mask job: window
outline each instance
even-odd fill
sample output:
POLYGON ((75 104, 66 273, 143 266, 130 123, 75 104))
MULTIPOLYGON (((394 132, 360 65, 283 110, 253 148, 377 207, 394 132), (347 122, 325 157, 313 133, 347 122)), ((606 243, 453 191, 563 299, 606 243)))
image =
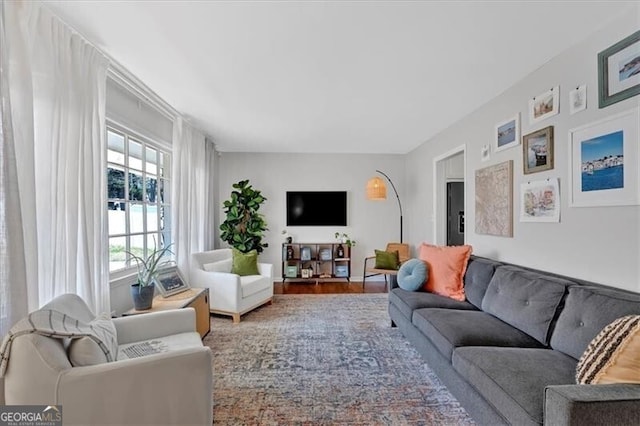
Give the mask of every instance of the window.
POLYGON ((107 129, 107 184, 109 251, 109 272, 125 269, 136 264, 129 253, 145 258, 151 251, 165 246, 171 243, 170 215, 170 189, 171 155, 168 150, 163 150, 159 144, 110 125, 107 129))

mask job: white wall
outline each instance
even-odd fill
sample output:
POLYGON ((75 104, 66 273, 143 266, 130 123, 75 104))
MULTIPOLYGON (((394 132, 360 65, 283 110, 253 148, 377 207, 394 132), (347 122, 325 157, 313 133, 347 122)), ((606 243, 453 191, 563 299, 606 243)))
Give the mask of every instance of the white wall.
POLYGON ((569 185, 568 130, 635 107, 639 104, 638 97, 626 100, 604 109, 598 109, 597 53, 638 30, 639 24, 638 5, 633 11, 546 64, 500 96, 416 149, 407 156, 407 174, 406 181, 408 228, 409 242, 416 245, 423 241, 433 241, 432 206, 433 176, 431 166, 433 159, 460 145, 466 145, 466 241, 473 246, 475 254, 524 265, 632 290, 640 290, 639 256, 640 226, 640 210, 638 206, 610 207, 568 208, 569 185), (475 170, 508 160, 514 160, 514 200, 518 200, 520 183, 559 176, 562 196, 561 223, 519 223, 519 204, 514 202, 514 238, 505 238, 475 234, 475 170), (491 160, 482 164, 480 160, 481 146, 492 141, 494 125, 520 112, 522 135, 551 125, 555 128, 555 168, 549 171, 527 175, 523 175, 522 146, 491 154, 491 160), (527 111, 528 99, 560 84, 560 114, 530 126, 527 111), (569 116, 568 92, 580 84, 588 85, 588 110, 569 116))
MULTIPOLYGON (((404 209, 405 197, 403 193, 405 156, 397 155, 313 154, 221 153, 218 161, 219 181, 219 218, 216 229, 224 218, 222 203, 228 198, 232 188, 232 184, 244 179, 249 179, 254 188, 261 190, 267 200, 261 209, 270 229, 265 238, 270 245, 260 257, 260 261, 274 264, 274 278, 281 279, 281 256, 282 230, 286 228, 297 242, 334 242, 334 232, 345 232, 358 243, 352 250, 351 278, 359 280, 362 275, 364 257, 374 254, 374 249, 383 249, 387 243, 399 240, 399 209, 392 189, 388 186, 387 201, 367 201, 365 194, 367 180, 376 175, 375 170, 380 169, 392 179, 400 195, 404 209), (286 192, 295 190, 318 191, 346 190, 348 194, 348 227, 286 227, 286 192)), ((227 243, 220 242, 222 247, 227 243)))

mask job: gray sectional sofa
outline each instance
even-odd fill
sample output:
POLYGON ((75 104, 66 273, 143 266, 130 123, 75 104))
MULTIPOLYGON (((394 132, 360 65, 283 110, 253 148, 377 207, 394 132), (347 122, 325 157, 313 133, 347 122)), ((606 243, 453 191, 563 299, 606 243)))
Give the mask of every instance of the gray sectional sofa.
POLYGON ((472 256, 464 278, 467 301, 462 302, 430 293, 405 291, 393 283, 389 295, 389 312, 392 322, 414 346, 451 392, 478 423, 488 425, 503 424, 526 425, 538 424, 559 425, 640 425, 640 385, 626 384, 602 385, 575 385, 577 362, 589 343, 607 324, 620 317, 631 314, 640 314, 640 294, 630 292, 532 269, 472 256))

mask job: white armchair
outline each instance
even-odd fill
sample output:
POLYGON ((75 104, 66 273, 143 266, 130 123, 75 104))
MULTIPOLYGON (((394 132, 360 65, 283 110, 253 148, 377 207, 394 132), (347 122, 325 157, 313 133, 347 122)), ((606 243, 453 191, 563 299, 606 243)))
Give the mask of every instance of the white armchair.
POLYGON ((264 304, 271 303, 273 295, 273 269, 272 264, 258 263, 259 275, 241 276, 231 273, 232 261, 232 249, 217 249, 205 252, 191 254, 190 283, 192 287, 198 287, 209 288, 210 296, 209 300, 210 306, 210 312, 220 314, 233 316, 233 323, 239 323, 242 315, 264 304))
MULTIPOLYGON (((78 367, 72 366, 68 340, 33 334, 20 335, 13 340, 4 381, 4 403, 11 405, 62 405, 64 425, 141 424, 212 425, 212 358, 210 349, 204 346, 196 330, 195 313, 192 307, 113 319, 117 334, 118 352, 133 344, 149 341, 162 342, 163 352, 155 354, 78 367)), ((79 296, 65 293, 42 308, 57 310, 86 323, 96 318, 79 296)))

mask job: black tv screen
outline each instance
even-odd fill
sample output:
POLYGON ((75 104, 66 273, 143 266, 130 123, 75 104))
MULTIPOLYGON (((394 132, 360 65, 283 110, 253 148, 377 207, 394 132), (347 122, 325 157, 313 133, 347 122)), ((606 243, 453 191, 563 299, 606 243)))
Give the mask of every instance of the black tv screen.
POLYGON ((287 226, 347 226, 347 195, 346 191, 290 191, 286 193, 287 226))

